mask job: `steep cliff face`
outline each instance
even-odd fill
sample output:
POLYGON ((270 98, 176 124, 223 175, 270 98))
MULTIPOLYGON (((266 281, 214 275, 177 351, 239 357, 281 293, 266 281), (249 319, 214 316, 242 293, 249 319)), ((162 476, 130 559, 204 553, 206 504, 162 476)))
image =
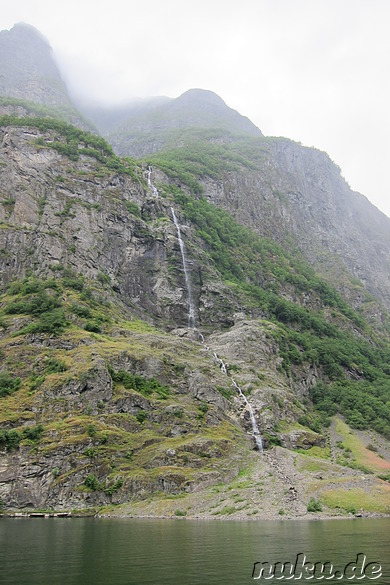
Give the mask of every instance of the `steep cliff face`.
POLYGON ((0 94, 7 95, 49 105, 57 105, 70 106, 65 86, 55 62, 51 48, 47 40, 35 29, 29 25, 20 22, 9 31, 3 30, 0 34, 0 94))
POLYGON ((306 148, 285 139, 271 139, 262 142, 262 155, 256 162, 256 170, 246 168, 239 172, 228 172, 219 180, 204 178, 202 182, 205 196, 217 205, 229 210, 242 223, 250 226, 262 235, 274 238, 281 242, 295 244, 317 271, 326 277, 357 306, 364 304, 367 300, 358 284, 358 279, 370 293, 390 309, 390 220, 359 193, 353 192, 342 177, 338 168, 325 153, 311 148, 306 148))
MULTIPOLYGON (((118 296, 118 300, 144 318, 153 319, 165 326, 187 325, 187 294, 182 270, 180 250, 169 201, 155 195, 146 185, 146 169, 139 168, 137 181, 123 173, 115 174, 91 157, 81 156, 79 161, 70 166, 68 158, 51 149, 39 147, 36 142, 41 133, 37 129, 8 127, 0 130, 1 156, 2 205, 0 209, 0 220, 4 223, 0 234, 2 251, 0 268, 4 282, 23 277, 35 266, 38 274, 48 274, 57 265, 68 265, 89 278, 96 278, 99 272, 106 274, 118 296)), ((197 248, 196 256, 191 263, 193 286, 198 305, 202 304, 203 320, 210 322, 227 319, 218 314, 217 304, 207 301, 209 296, 224 290, 223 285, 201 257, 201 247, 197 248), (201 280, 203 283, 201 304, 199 298, 201 280)), ((55 133, 49 131, 44 139, 50 144, 55 138, 55 133)), ((191 231, 183 225, 185 236, 191 240, 191 231)), ((227 292, 226 306, 233 305, 227 292)))
MULTIPOLYGON (((335 296, 340 311, 327 308, 318 291, 301 291, 303 281, 294 263, 288 268, 300 283, 298 287, 288 278, 279 283, 281 298, 292 298, 295 304, 282 304, 271 291, 264 302, 259 290, 223 278, 224 271, 245 266, 257 248, 263 253, 271 281, 264 280, 265 290, 276 285, 275 274, 293 261, 281 251, 255 239, 252 250, 242 238, 253 237, 216 208, 201 202, 188 226, 185 213, 196 202, 161 171, 114 158, 109 148, 92 136, 77 133, 80 141, 75 151, 74 132, 55 121, 18 122, 4 124, 0 131, 0 256, 3 291, 0 304, 0 349, 3 366, 0 375, 0 498, 5 508, 84 508, 184 495, 195 498, 217 483, 234 482, 239 470, 253 464, 260 475, 251 481, 250 498, 254 507, 256 484, 275 470, 276 478, 266 496, 275 515, 282 502, 292 514, 304 514, 311 475, 296 474, 292 460, 287 464, 285 449, 272 450, 259 461, 251 452, 255 449, 253 415, 266 447, 278 443, 292 449, 318 449, 327 457, 328 450, 309 403, 309 391, 328 375, 324 360, 285 341, 289 330, 274 318, 292 310, 332 337, 336 323, 341 323, 349 344, 355 335, 371 335, 335 296), (183 259, 170 207, 174 205, 185 244, 199 331, 188 328, 188 289, 183 272, 183 259), (205 223, 210 214, 220 218, 220 234, 212 242, 205 223), (218 237, 224 237, 234 263, 220 246, 218 256, 212 254, 218 237), (324 310, 332 327, 319 320, 324 310), (250 399, 243 400, 232 379, 250 399), (319 311, 312 318, 303 305, 319 311), (232 245, 230 237, 240 238, 232 245)), ((358 482, 358 472, 337 465, 334 475, 358 482)), ((349 363, 350 376, 361 376, 358 365, 349 363)), ((372 479, 372 490, 383 489, 372 479)), ((162 515, 158 503, 152 514, 162 515)))
POLYGON ((214 94, 200 90, 191 90, 182 96, 165 104, 134 111, 128 124, 122 120, 117 130, 106 127, 104 133, 118 154, 141 157, 159 164, 166 164, 166 170, 180 173, 185 169, 199 179, 206 199, 230 211, 244 225, 249 226, 260 234, 298 247, 310 263, 357 306, 366 300, 358 286, 359 279, 368 292, 390 308, 390 219, 378 210, 362 195, 351 190, 340 174, 340 170, 325 153, 313 148, 307 148, 284 138, 265 138, 258 129, 247 120, 229 108, 214 94))
MULTIPOLYGON (((277 347, 266 323, 237 320, 227 339, 215 332, 210 350, 200 343, 198 333, 185 328, 168 334, 147 324, 142 318, 168 329, 188 323, 188 302, 176 229, 171 217, 171 202, 152 191, 145 179, 146 169, 132 167, 132 175, 113 171, 92 156, 81 155, 76 162, 48 146, 59 137, 52 129, 43 134, 33 126, 3 127, 0 134, 1 230, 0 257, 3 286, 15 281, 2 298, 1 353, 3 364, 1 386, 0 442, 3 448, 0 469, 0 495, 5 507, 82 507, 142 498, 147 494, 190 492, 233 476, 241 456, 253 449, 251 415, 212 356, 217 349, 228 360, 227 367, 240 367, 243 388, 259 384, 258 369, 268 372, 254 401, 258 410, 270 403, 284 419, 293 421, 302 410, 298 407, 290 409, 294 396, 283 373, 278 372, 277 347), (245 337, 251 360, 233 350, 245 337), (276 390, 280 396, 279 407, 271 399, 276 390), (22 381, 13 387, 10 379, 22 381)), ((199 244, 191 269, 197 308, 197 322, 201 317, 206 329, 234 324, 237 301, 212 268, 208 268, 199 244)), ((263 414, 262 431, 274 429, 272 410, 263 414)), ((190 238, 191 228, 181 225, 186 242, 190 238)))
MULTIPOLYGON (((33 27, 24 23, 18 23, 10 30, 0 30, 0 96, 13 99, 0 100, 0 114, 12 114, 22 106, 30 112, 39 105, 48 108, 49 115, 66 119, 73 124, 86 128, 88 124, 76 110, 69 97, 68 92, 56 63, 52 49, 48 41, 33 27)), ((41 116, 44 108, 40 108, 41 116)))
MULTIPOLYGON (((15 70, 8 70, 0 111, 0 508, 91 508, 137 502, 125 512, 174 516, 177 504, 168 505, 166 500, 188 497, 185 513, 196 517, 203 514, 248 514, 277 517, 281 508, 291 515, 304 515, 313 492, 332 508, 339 495, 333 483, 347 482, 357 501, 363 488, 370 499, 367 509, 389 512, 388 491, 390 419, 389 279, 390 221, 360 195, 352 192, 326 154, 280 139, 270 139, 211 92, 191 90, 176 100, 160 99, 99 120, 119 153, 145 155, 145 160, 120 159, 102 138, 64 123, 64 119, 82 126, 81 117, 70 107, 46 42, 38 37, 41 53, 31 50, 31 63, 22 56, 15 70), (360 433, 349 448, 350 428, 334 415, 340 414, 360 433), (246 505, 236 507, 241 488, 245 490, 246 505), (259 455, 258 429, 267 452, 259 455)), ((37 43, 37 32, 19 26, 0 37, 14 55, 30 46, 14 39, 27 34, 34 47, 37 43)), ((340 508, 351 510, 350 501, 344 501, 340 508)))

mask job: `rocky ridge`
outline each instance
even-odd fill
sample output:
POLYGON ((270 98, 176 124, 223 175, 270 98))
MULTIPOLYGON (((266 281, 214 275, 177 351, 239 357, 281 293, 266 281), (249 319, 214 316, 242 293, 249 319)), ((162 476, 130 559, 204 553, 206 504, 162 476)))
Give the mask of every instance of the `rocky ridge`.
MULTIPOLYGON (((252 518, 307 515, 310 498, 319 499, 325 514, 389 513, 388 446, 385 439, 387 406, 380 395, 381 433, 373 439, 352 430, 339 418, 328 431, 323 416, 313 410, 313 390, 356 382, 355 402, 361 399, 361 387, 372 393, 371 376, 379 389, 385 386, 389 323, 389 220, 345 184, 338 170, 325 154, 282 139, 270 139, 211 92, 193 89, 176 100, 155 100, 131 114, 138 127, 135 135, 127 127, 115 149, 147 156, 143 161, 119 159, 102 139, 63 124, 64 119, 83 127, 79 114, 72 109, 46 42, 39 38, 43 59, 34 59, 26 70, 21 62, 1 87, 0 115, 0 268, 2 279, 0 306, 0 504, 6 510, 86 510, 131 515, 252 518), (172 208, 177 216, 185 245, 195 308, 195 328, 187 328, 189 296, 172 208), (267 451, 261 455, 255 448, 250 412, 230 381, 233 376, 248 398, 267 451), (339 291, 339 295, 305 263, 305 259, 339 291), (44 82, 40 62, 53 83, 44 82), (162 133, 156 132, 155 120, 163 120, 162 133), (19 78, 27 79, 23 91, 19 78)), ((19 26, 0 37, 5 44, 23 32, 36 44, 38 36, 29 27, 19 26)), ((367 417, 379 406, 374 397, 370 405, 363 404, 367 417)))

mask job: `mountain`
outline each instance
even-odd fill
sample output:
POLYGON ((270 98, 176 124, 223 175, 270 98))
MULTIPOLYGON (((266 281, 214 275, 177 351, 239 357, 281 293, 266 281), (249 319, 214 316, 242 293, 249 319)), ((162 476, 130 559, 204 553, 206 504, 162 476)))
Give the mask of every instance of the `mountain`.
POLYGON ((0 97, 0 113, 11 113, 22 108, 25 114, 41 115, 48 115, 65 119, 73 124, 92 129, 91 125, 86 123, 71 101, 55 60, 51 46, 45 37, 33 27, 24 23, 18 23, 10 30, 0 30, 0 97))
POLYGON ((85 111, 120 156, 133 156, 158 165, 173 176, 183 179, 184 173, 196 179, 199 191, 210 201, 230 212, 241 224, 253 227, 260 235, 272 238, 285 245, 293 243, 320 274, 340 290, 355 307, 371 308, 359 285, 390 309, 390 220, 359 193, 353 192, 341 175, 340 170, 325 153, 313 148, 307 148, 286 138, 266 138, 250 121, 227 106, 220 97, 209 91, 192 89, 175 99, 158 98, 136 102, 130 108, 85 111))
POLYGON ((182 132, 192 129, 218 129, 248 136, 262 136, 261 131, 248 119, 226 105, 220 97, 211 91, 199 89, 191 89, 175 99, 163 98, 157 98, 146 100, 139 100, 127 108, 85 109, 83 113, 90 118, 102 134, 112 145, 116 153, 121 156, 132 156, 138 158, 160 150, 180 142, 182 132))
MULTIPOLYGON (((177 100, 154 100, 138 106, 140 147, 149 153, 141 160, 119 156, 105 139, 40 111, 41 104, 13 108, 0 116, 0 505, 6 514, 21 509, 130 516, 268 518, 309 515, 323 506, 322 515, 388 513, 390 460, 390 329, 388 271, 389 221, 362 196, 352 192, 326 154, 283 139, 268 138, 211 92, 192 90, 177 100), (156 118, 165 125, 159 134, 156 118)), ((110 112, 105 127, 125 116, 126 112, 110 112)))

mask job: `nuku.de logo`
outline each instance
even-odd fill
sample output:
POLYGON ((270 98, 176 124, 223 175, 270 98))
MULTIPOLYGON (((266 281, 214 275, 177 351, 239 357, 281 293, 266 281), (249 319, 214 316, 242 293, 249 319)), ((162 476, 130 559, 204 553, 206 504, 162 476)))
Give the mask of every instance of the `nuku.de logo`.
POLYGON ((349 581, 357 581, 365 579, 372 580, 379 579, 382 575, 382 566, 377 562, 367 562, 367 556, 363 553, 358 553, 355 560, 345 565, 343 569, 335 569, 334 565, 329 561, 323 562, 314 562, 308 561, 305 553, 298 553, 294 562, 289 561, 272 563, 267 561, 263 562, 255 562, 253 567, 252 576, 254 580, 305 580, 327 580, 340 581, 344 580, 349 581))

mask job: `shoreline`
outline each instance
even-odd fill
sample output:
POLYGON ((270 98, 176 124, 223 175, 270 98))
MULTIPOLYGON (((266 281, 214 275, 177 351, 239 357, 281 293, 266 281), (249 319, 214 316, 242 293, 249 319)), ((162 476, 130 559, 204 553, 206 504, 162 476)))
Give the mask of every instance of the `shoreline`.
POLYGON ((24 512, 19 511, 11 512, 0 512, 0 520, 5 518, 14 519, 58 518, 62 519, 77 518, 110 519, 127 520, 154 520, 197 521, 212 521, 253 522, 266 522, 309 521, 350 520, 360 520, 386 518, 390 520, 390 514, 370 513, 359 513, 354 515, 328 514, 316 514, 308 513, 303 515, 291 516, 259 517, 230 517, 227 515, 218 517, 211 515, 196 516, 156 515, 116 514, 93 512, 92 509, 90 513, 86 510, 80 510, 72 512, 32 512, 34 511, 24 512))

